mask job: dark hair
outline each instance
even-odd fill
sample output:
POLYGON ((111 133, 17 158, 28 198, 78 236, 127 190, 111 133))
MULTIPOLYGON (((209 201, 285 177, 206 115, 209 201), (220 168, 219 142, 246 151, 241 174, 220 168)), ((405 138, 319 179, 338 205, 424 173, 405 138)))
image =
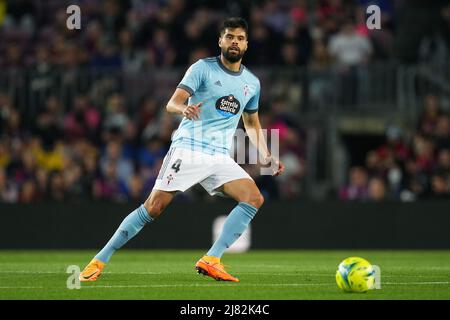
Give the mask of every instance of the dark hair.
POLYGON ((248 25, 245 19, 244 19, 240 17, 232 17, 225 19, 222 24, 220 31, 221 36, 225 33, 225 29, 229 28, 233 29, 236 28, 240 28, 244 29, 247 37, 248 39, 248 25))

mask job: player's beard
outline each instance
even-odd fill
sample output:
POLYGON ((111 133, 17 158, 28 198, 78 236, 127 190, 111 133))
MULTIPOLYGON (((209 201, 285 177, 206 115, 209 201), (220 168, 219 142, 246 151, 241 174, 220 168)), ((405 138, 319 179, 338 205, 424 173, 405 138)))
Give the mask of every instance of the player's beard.
POLYGON ((238 47, 238 53, 234 54, 230 52, 231 48, 232 47, 230 47, 226 49, 222 48, 221 50, 222 54, 227 61, 231 63, 233 63, 237 62, 242 59, 243 56, 245 52, 241 51, 238 47))

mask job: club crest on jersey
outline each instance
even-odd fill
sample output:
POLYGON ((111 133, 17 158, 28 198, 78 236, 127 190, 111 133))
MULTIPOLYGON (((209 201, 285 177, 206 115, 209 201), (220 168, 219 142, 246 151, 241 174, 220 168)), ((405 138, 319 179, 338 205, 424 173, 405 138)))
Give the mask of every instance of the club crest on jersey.
POLYGON ((239 113, 240 107, 240 103, 234 96, 230 94, 230 95, 219 98, 216 102, 216 109, 222 116, 227 117, 231 117, 239 113))
POLYGON ((250 89, 248 85, 246 85, 248 84, 244 85, 244 90, 243 88, 244 92, 244 96, 247 96, 249 93, 250 89))
POLYGON ((168 186, 173 179, 174 179, 172 174, 169 174, 167 177, 167 184, 168 186))

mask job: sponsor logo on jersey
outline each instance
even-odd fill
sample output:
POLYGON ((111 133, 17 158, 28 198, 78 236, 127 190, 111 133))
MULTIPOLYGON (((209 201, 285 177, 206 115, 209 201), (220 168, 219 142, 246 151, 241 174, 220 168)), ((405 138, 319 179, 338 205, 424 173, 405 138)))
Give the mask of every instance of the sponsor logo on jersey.
POLYGON ((240 107, 240 102, 232 95, 227 95, 229 96, 224 96, 220 98, 216 101, 216 109, 222 116, 227 117, 231 117, 239 113, 240 107))

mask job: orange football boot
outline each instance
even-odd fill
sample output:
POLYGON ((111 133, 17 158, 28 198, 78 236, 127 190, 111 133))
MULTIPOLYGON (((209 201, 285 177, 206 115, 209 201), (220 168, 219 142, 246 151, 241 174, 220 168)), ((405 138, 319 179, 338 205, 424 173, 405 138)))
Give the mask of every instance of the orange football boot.
POLYGON ((97 259, 93 259, 85 268, 80 274, 79 276, 79 280, 82 281, 96 281, 100 276, 102 271, 106 264, 97 259))
POLYGON ((208 276, 218 281, 226 281, 239 282, 238 278, 232 276, 225 271, 223 264, 220 263, 220 258, 208 256, 204 256, 196 263, 195 267, 198 273, 203 275, 208 276))

